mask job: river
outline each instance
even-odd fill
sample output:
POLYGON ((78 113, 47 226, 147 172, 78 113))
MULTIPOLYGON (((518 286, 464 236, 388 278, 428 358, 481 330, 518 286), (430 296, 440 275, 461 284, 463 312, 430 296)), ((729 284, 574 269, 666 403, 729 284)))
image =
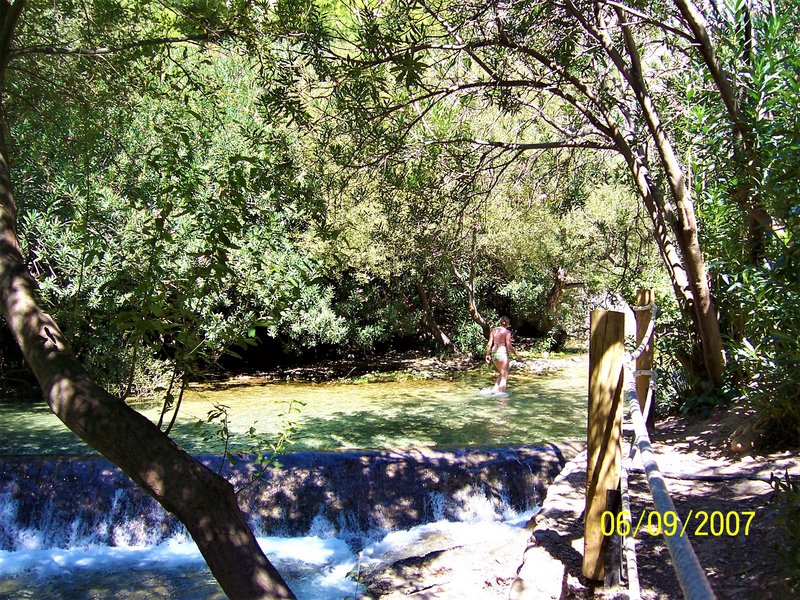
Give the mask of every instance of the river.
MULTIPOLYGON (((220 452, 223 441, 216 437, 218 426, 204 423, 210 410, 225 405, 233 450, 261 449, 294 422, 297 426, 290 452, 282 473, 295 478, 278 486, 284 491, 320 478, 302 469, 311 464, 327 474, 316 505, 308 488, 298 487, 295 495, 306 500, 295 512, 307 512, 289 528, 286 507, 253 507, 253 511, 278 511, 276 520, 250 515, 260 543, 300 598, 323 600, 358 596, 354 573, 428 536, 447 536, 457 545, 476 538, 497 539, 524 524, 557 466, 552 447, 523 454, 480 449, 517 447, 585 437, 587 366, 581 359, 568 364, 558 374, 545 376, 513 372, 509 396, 481 395, 480 390, 492 382, 489 370, 474 371, 452 381, 433 380, 362 384, 228 383, 189 389, 173 437, 193 454, 220 452), (389 496, 408 509, 400 520, 397 507, 386 504, 389 496), (338 497, 332 488, 344 479, 351 483, 338 497), (407 498, 387 486, 395 483, 409 493, 407 498), (525 498, 515 486, 522 480, 529 497, 525 498), (369 507, 354 507, 362 497, 369 507)), ((172 598, 204 600, 224 597, 190 539, 157 507, 137 498, 138 491, 117 479, 99 483, 95 473, 112 469, 90 467, 99 461, 40 404, 7 400, 0 404, 0 452, 5 458, 0 502, 0 599, 25 598, 172 598), (80 504, 82 496, 96 511, 73 511, 68 506, 80 504), (12 463, 28 469, 24 475, 12 472, 12 463), (66 476, 62 462, 69 462, 72 475, 66 476), (53 489, 51 498, 40 491, 53 489)), ((158 416, 157 406, 142 404, 137 407, 154 420, 158 416)))

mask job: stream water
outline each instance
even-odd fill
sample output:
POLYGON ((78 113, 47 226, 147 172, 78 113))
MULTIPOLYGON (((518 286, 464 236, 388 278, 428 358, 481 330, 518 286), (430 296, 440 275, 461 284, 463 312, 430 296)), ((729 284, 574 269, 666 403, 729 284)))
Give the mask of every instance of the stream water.
MULTIPOLYGON (((489 370, 468 374, 454 381, 424 381, 360 384, 303 384, 221 385, 187 392, 173 437, 192 454, 213 453, 222 449, 215 424, 198 426, 214 408, 225 404, 233 449, 252 449, 251 426, 266 440, 274 440, 290 420, 298 424, 291 451, 307 451, 290 460, 282 472, 293 480, 273 476, 280 491, 263 495, 304 498, 303 503, 266 507, 252 499, 250 519, 263 548, 301 599, 353 598, 359 594, 352 571, 379 562, 402 546, 414 545, 426 536, 447 534, 457 544, 472 540, 501 538, 509 529, 523 525, 559 462, 552 449, 523 453, 446 453, 443 449, 509 447, 584 438, 587 366, 578 361, 550 377, 512 372, 509 397, 482 396, 477 391, 492 383, 489 370), (398 508, 387 505, 386 497, 398 498, 406 513, 397 517, 398 508), (292 512, 302 516, 293 527, 281 526, 292 512), (527 499, 513 486, 521 481, 529 492, 527 499), (344 481, 346 489, 330 491, 344 481)), ((5 398, 0 405, 0 600, 22 598, 52 599, 65 598, 166 598, 203 600, 224 597, 191 540, 156 506, 102 465, 45 408, 5 398), (72 509, 84 494, 87 507, 72 509), (83 455, 87 458, 59 459, 65 455, 83 455)), ((157 420, 158 407, 143 405, 138 409, 157 420)))
MULTIPOLYGON (((457 448, 519 445, 549 440, 580 439, 584 437, 588 368, 584 360, 575 360, 555 374, 545 376, 513 371, 510 380, 510 394, 506 397, 481 395, 479 391, 494 382, 489 369, 470 372, 452 381, 431 380, 357 384, 333 383, 227 383, 188 389, 171 436, 191 454, 221 452, 225 444, 216 437, 220 421, 206 423, 209 412, 219 405, 227 406, 229 429, 234 450, 255 449, 247 433, 252 426, 265 441, 273 441, 289 421, 297 422, 298 430, 289 451, 408 448, 414 447, 457 448)), ((86 454, 93 452, 67 430, 42 402, 15 402, 12 397, 0 401, 0 455, 86 454)), ((158 420, 161 405, 143 404, 136 407, 154 421, 158 420)))

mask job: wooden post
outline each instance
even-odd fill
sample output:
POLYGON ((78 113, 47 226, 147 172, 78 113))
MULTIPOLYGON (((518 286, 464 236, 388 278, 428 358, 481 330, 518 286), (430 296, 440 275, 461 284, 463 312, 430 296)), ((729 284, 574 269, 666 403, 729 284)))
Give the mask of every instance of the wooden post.
MULTIPOLYGON (((637 330, 636 337, 636 348, 640 345, 651 321, 653 312, 651 307, 649 310, 636 310, 636 317, 637 330)), ((653 364, 654 345, 651 339, 640 356, 636 360, 636 370, 652 370, 653 364)), ((638 375, 636 379, 636 391, 642 411, 644 412, 651 375, 638 375)), ((645 306, 653 302, 653 291, 648 289, 640 289, 637 294, 636 305, 645 306)), ((648 429, 652 430, 655 424, 654 398, 653 398, 647 420, 648 429)))
MULTIPOLYGON (((610 588, 619 587, 621 582, 622 568, 622 549, 623 547, 622 538, 617 534, 615 526, 615 532, 611 535, 606 537, 604 541, 605 546, 604 551, 604 588, 610 588)), ((607 494, 607 511, 614 514, 615 521, 621 509, 621 491, 619 488, 607 494)), ((609 524, 607 516, 606 528, 609 524)))
POLYGON ((589 389, 587 443, 587 475, 583 568, 584 577, 594 580, 603 580, 605 572, 603 556, 606 540, 603 532, 601 519, 604 512, 614 508, 608 504, 609 493, 617 490, 620 480, 622 421, 622 404, 624 341, 624 313, 601 310, 591 312, 589 356, 589 389))

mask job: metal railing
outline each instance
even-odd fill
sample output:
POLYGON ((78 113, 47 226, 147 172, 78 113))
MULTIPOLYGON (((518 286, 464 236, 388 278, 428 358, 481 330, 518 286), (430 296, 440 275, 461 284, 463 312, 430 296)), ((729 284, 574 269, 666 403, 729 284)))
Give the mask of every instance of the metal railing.
MULTIPOLYGON (((645 471, 654 509, 659 514, 662 524, 667 514, 676 516, 674 531, 680 535, 668 535, 662 531, 681 588, 687 600, 714 600, 715 595, 693 549, 657 464, 646 425, 646 419, 653 401, 657 373, 652 370, 632 370, 631 365, 652 341, 658 309, 652 304, 635 308, 641 310, 653 309, 653 315, 639 347, 628 356, 625 361, 626 381, 624 392, 634 433, 630 454, 622 468, 621 481, 623 510, 627 518, 631 516, 629 500, 627 496, 627 472, 637 449, 645 471), (645 374, 651 376, 643 415, 635 384, 636 376, 645 374)), ((640 598, 640 587, 638 579, 638 568, 635 557, 635 542, 632 536, 625 536, 625 553, 628 570, 629 592, 631 600, 640 598)))
POLYGON ((590 318, 589 411, 587 433, 587 477, 584 542, 583 573, 588 579, 605 579, 607 584, 612 585, 619 581, 620 557, 616 551, 608 553, 608 530, 603 525, 610 512, 616 522, 624 521, 624 528, 617 526, 614 533, 623 537, 622 551, 627 568, 629 598, 639 600, 641 593, 636 556, 636 534, 642 524, 643 513, 633 527, 627 477, 637 451, 642 461, 652 501, 651 519, 656 512, 660 524, 670 522, 670 527, 660 527, 653 535, 663 534, 680 587, 688 600, 708 600, 716 598, 693 549, 657 464, 648 433, 646 419, 653 403, 657 375, 652 366, 654 329, 658 310, 652 301, 652 291, 641 289, 634 309, 637 313, 637 335, 638 347, 629 354, 624 352, 624 316, 619 312, 600 310, 593 311, 590 318), (623 401, 627 402, 633 434, 628 460, 622 459, 623 421, 623 401), (621 496, 621 515, 613 498, 618 485, 621 496), (640 395, 645 399, 644 412, 640 404, 640 395))

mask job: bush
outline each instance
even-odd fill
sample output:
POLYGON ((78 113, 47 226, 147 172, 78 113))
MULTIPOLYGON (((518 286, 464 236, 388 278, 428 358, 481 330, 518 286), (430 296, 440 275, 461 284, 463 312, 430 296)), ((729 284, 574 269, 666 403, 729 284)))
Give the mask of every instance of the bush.
POLYGON ((726 292, 730 300, 740 307, 740 313, 745 324, 746 337, 734 343, 730 371, 737 376, 736 398, 756 408, 759 413, 759 427, 765 447, 782 448, 800 444, 800 310, 800 285, 796 274, 799 268, 798 253, 789 247, 778 259, 770 261, 763 267, 740 267, 738 276, 729 278, 726 292))
POLYGON ((783 478, 779 477, 772 473, 770 479, 770 483, 775 492, 771 501, 776 508, 776 532, 775 549, 780 561, 783 574, 787 577, 790 591, 795 594, 800 593, 800 483, 795 479, 791 479, 786 471, 783 478))
POLYGON ((482 357, 486 349, 487 340, 483 333, 482 328, 470 318, 464 318, 455 323, 452 333, 453 342, 461 352, 467 353, 474 357, 482 357))

